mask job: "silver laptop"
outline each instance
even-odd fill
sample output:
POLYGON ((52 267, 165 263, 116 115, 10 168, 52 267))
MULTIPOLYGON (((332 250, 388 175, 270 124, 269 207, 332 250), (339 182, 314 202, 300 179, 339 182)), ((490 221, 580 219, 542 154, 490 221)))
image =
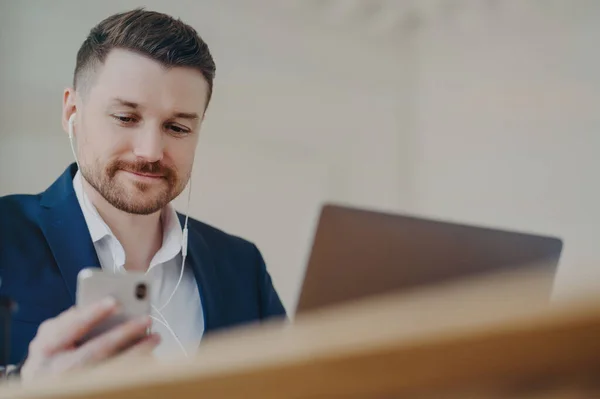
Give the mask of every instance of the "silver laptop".
MULTIPOLYGON (((427 219, 404 215, 384 213, 334 205, 325 205, 322 209, 295 314, 388 292, 416 288, 504 270, 524 268, 536 264, 555 274, 563 246, 560 238, 514 232, 427 219)), ((551 281, 548 285, 548 297, 552 291, 551 281)))

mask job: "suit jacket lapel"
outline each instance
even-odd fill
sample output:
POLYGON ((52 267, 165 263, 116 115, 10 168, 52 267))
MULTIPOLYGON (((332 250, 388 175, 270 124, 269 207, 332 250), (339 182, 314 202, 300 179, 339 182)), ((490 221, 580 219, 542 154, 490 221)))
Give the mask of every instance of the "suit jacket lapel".
MULTIPOLYGON (((100 267, 100 263, 95 250, 85 219, 74 191, 72 181, 77 169, 76 165, 72 164, 42 196, 41 203, 42 207, 40 219, 40 225, 60 270, 74 304, 76 295, 77 276, 80 270, 90 267, 100 267)), ((205 331, 215 330, 225 324, 223 307, 225 302, 222 297, 222 292, 216 266, 210 250, 200 232, 194 229, 190 229, 188 235, 188 254, 186 263, 192 267, 198 287, 204 315, 205 331)), ((178 214, 182 227, 184 220, 184 215, 178 214)))
MULTIPOLYGON (((204 315, 205 327, 205 332, 217 329, 226 323, 222 318, 225 313, 222 308, 224 304, 215 262, 212 256, 209 248, 200 232, 194 229, 189 229, 188 236, 188 252, 186 264, 192 267, 195 276, 199 291, 204 315)), ((182 227, 185 219, 184 215, 178 214, 182 227)))
POLYGON ((72 180, 77 170, 76 165, 72 164, 47 191, 43 193, 41 203, 42 207, 40 219, 40 225, 63 277, 74 304, 76 296, 77 275, 80 270, 89 267, 101 267, 83 214, 73 188, 72 180))

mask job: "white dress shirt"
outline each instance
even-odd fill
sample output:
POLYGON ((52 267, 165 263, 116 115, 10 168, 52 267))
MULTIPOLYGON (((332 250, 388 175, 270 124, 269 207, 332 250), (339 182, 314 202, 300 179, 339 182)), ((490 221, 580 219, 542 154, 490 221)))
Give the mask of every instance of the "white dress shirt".
MULTIPOLYGON (((155 308, 161 309, 174 291, 181 272, 182 262, 181 244, 183 235, 181 226, 174 207, 169 203, 162 212, 163 240, 162 246, 151 260, 147 273, 152 282, 152 317, 154 315, 152 331, 161 335, 161 342, 154 352, 157 357, 179 356, 184 354, 193 355, 198 347, 204 331, 204 317, 198 288, 193 271, 189 266, 185 267, 182 280, 169 303, 160 313, 166 320, 167 327, 155 319, 164 321, 155 308)), ((118 273, 127 273, 124 268, 126 257, 124 249, 97 211, 83 190, 80 172, 77 173, 73 180, 75 192, 88 227, 102 269, 107 272, 118 273)))

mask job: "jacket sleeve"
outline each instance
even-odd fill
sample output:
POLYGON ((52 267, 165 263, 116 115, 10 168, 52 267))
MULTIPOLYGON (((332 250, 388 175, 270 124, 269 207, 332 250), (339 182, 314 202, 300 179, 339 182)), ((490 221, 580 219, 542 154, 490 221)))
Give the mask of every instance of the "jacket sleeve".
POLYGON ((257 257, 258 279, 258 283, 261 319, 264 319, 276 317, 287 318, 286 311, 272 282, 271 276, 267 270, 264 260, 259 250, 255 247, 257 257))

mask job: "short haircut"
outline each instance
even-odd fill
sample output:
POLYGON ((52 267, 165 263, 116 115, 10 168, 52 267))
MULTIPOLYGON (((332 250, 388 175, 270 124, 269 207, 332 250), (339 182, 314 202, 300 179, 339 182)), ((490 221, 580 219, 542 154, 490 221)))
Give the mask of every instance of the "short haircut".
POLYGON ((174 67, 190 67, 200 71, 207 82, 209 87, 207 105, 211 99, 216 66, 207 45, 194 29, 180 20, 159 12, 147 11, 142 8, 138 8, 127 12, 112 15, 102 21, 92 29, 78 51, 73 81, 74 88, 83 85, 97 67, 103 63, 111 50, 116 49, 123 49, 135 52, 148 57, 160 63, 167 68, 174 67))

